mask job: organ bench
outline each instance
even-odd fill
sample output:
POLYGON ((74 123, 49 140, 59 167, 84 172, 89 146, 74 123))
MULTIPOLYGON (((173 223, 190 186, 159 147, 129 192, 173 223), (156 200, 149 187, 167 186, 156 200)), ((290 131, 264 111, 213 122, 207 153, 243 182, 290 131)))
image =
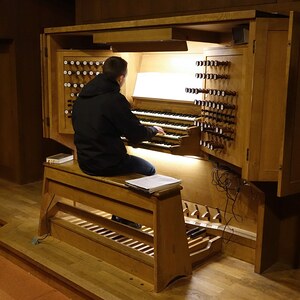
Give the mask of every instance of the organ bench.
POLYGON ((152 284, 156 292, 163 290, 167 285, 179 277, 191 275, 193 264, 211 254, 220 251, 221 245, 221 237, 216 237, 211 240, 201 237, 188 241, 186 235, 186 230, 183 213, 180 193, 181 187, 175 187, 153 194, 149 194, 130 189, 125 184, 125 180, 136 178, 138 174, 110 177, 89 176, 81 171, 76 161, 72 161, 61 164, 44 164, 43 196, 41 206, 39 228, 39 235, 50 234, 54 237, 70 244, 126 271, 152 284), (140 229, 136 229, 110 219, 113 214, 143 225, 140 229))

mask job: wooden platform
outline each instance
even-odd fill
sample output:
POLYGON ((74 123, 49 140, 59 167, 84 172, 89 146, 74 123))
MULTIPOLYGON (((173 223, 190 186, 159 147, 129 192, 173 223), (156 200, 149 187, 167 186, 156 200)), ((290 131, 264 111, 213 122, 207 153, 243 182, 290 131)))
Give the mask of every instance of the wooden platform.
POLYGON ((298 299, 300 295, 300 270, 280 271, 280 269, 261 275, 254 273, 252 265, 230 257, 216 256, 197 268, 192 278, 179 280, 159 294, 155 294, 151 285, 85 253, 53 238, 49 237, 36 246, 31 243, 32 239, 37 233, 42 186, 41 182, 22 186, 0 181, 0 224, 5 224, 0 227, 0 238, 1 254, 9 257, 16 262, 23 260, 22 266, 26 268, 49 283, 57 286, 65 293, 73 299, 186 299, 241 299, 241 294, 243 299, 298 299))

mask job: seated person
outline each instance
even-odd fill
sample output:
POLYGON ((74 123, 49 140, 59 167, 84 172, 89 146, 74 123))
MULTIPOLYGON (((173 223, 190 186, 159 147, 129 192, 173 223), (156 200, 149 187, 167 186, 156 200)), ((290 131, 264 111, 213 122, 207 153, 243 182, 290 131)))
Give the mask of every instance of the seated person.
MULTIPOLYGON (((127 71, 127 62, 120 57, 112 56, 106 60, 103 66, 103 73, 98 75, 83 88, 73 106, 72 113, 72 121, 74 132, 74 141, 76 148, 79 165, 82 171, 90 175, 101 176, 111 176, 132 173, 139 173, 145 175, 151 175, 155 174, 155 167, 149 162, 139 157, 128 154, 121 137, 125 137, 131 144, 136 144, 144 140, 149 140, 158 133, 164 134, 163 128, 156 126, 144 126, 135 115, 131 112, 130 105, 125 96, 120 93, 120 89, 125 82, 127 71)), ((118 217, 113 216, 113 219, 118 217)))

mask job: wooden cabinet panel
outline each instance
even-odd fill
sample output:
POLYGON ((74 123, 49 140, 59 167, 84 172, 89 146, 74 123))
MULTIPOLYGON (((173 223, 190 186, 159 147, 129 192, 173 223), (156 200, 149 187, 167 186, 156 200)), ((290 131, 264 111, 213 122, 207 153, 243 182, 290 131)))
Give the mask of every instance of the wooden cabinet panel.
POLYGON ((254 34, 249 42, 253 45, 252 57, 253 65, 252 78, 247 78, 252 84, 252 90, 249 90, 251 104, 248 113, 250 114, 249 125, 248 160, 245 164, 248 168, 243 171, 244 177, 251 181, 278 181, 279 159, 279 155, 282 142, 284 118, 283 109, 285 105, 285 99, 284 95, 286 88, 285 89, 284 73, 286 54, 287 28, 287 20, 281 20, 257 19, 255 25, 254 34))
POLYGON ((299 78, 300 58, 300 14, 296 12, 291 12, 290 19, 288 41, 287 64, 286 68, 287 72, 287 101, 285 115, 284 142, 280 159, 280 166, 278 190, 278 195, 283 196, 300 192, 300 111, 300 87, 299 83, 300 77, 299 78))

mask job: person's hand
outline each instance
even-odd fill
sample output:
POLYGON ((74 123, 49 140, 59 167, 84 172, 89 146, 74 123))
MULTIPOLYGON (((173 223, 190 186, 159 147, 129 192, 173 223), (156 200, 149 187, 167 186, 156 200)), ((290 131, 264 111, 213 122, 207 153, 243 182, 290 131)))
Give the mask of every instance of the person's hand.
POLYGON ((158 126, 154 126, 158 131, 159 134, 161 134, 165 135, 166 134, 163 129, 164 128, 162 128, 158 126))

